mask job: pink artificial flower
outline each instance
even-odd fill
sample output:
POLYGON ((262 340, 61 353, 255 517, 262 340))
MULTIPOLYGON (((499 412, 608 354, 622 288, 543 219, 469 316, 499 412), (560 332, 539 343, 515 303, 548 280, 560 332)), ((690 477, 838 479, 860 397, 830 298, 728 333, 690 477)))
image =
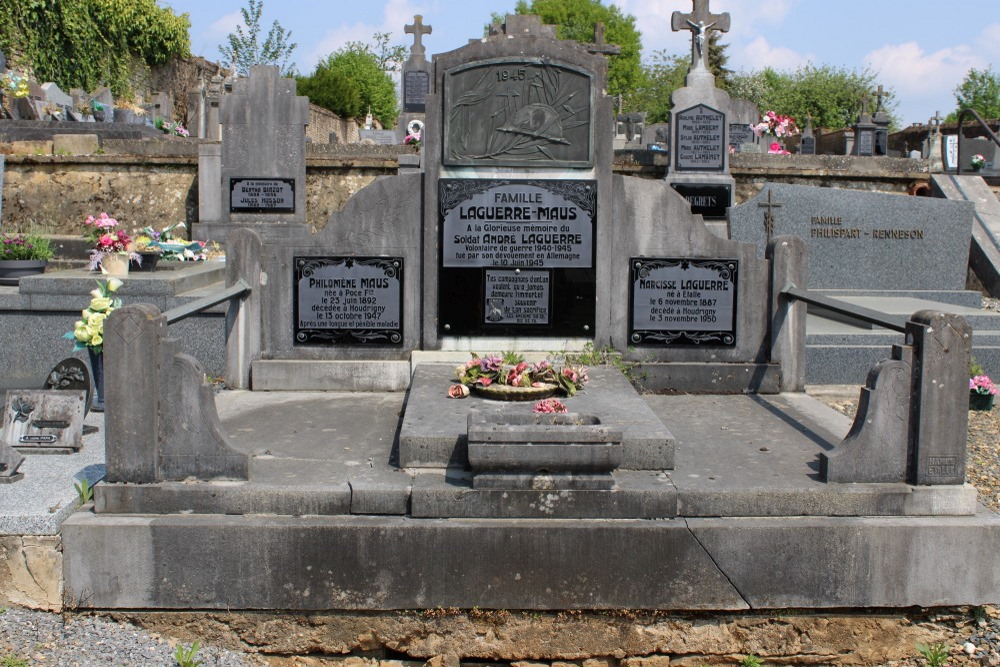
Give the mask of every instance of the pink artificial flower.
POLYGON ((464 385, 457 384, 450 387, 449 386, 448 395, 449 398, 458 399, 464 398, 468 396, 470 392, 469 388, 464 385))
POLYGON ((493 379, 486 377, 480 377, 475 380, 475 384, 478 384, 484 387, 489 386, 493 383, 493 379))
POLYGON ((534 413, 567 413, 568 409, 567 406, 557 399, 544 399, 535 404, 532 411, 534 413))

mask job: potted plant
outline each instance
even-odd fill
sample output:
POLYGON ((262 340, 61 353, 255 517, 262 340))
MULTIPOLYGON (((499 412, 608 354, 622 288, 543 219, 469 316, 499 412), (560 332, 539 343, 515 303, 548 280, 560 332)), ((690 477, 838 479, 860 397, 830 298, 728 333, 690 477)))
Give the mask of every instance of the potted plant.
POLYGON ((64 338, 74 341, 74 351, 87 349, 96 391, 93 410, 101 413, 104 409, 103 340, 104 323, 111 312, 122 305, 116 294, 123 284, 121 280, 114 278, 97 282, 98 288, 91 291, 92 298, 87 308, 82 311, 82 319, 75 322, 73 331, 64 334, 64 338))
MULTIPOLYGON (((799 133, 793 117, 778 114, 770 110, 763 115, 760 123, 751 127, 754 133, 759 138, 765 135, 773 135, 774 137, 781 138, 799 133)), ((779 141, 770 141, 768 144, 768 152, 772 154, 790 154, 779 141)))
POLYGON ((978 172, 982 170, 986 163, 986 158, 981 154, 974 154, 970 159, 970 164, 974 171, 978 172))
POLYGON ((177 122, 168 121, 161 117, 157 117, 154 123, 154 127, 155 127, 165 134, 185 137, 189 137, 189 131, 185 129, 181 123, 177 122))
POLYGON ((995 397, 998 392, 997 386, 984 373, 970 378, 969 383, 969 406, 971 410, 988 411, 992 409, 995 397))
POLYGON ((105 211, 97 217, 90 215, 84 223, 86 230, 85 235, 94 244, 94 248, 91 252, 89 270, 96 270, 100 266, 101 271, 113 277, 122 277, 128 274, 129 260, 139 260, 138 254, 134 252, 132 238, 123 230, 115 230, 119 223, 116 219, 110 217, 105 211))
POLYGON ((33 234, 13 234, 2 233, 0 237, 0 285, 17 285, 21 277, 44 273, 48 262, 54 254, 50 242, 47 238, 33 234))
POLYGON ((102 122, 105 121, 106 114, 106 110, 104 105, 100 102, 96 100, 92 100, 91 105, 92 106, 94 119, 98 122, 102 122))

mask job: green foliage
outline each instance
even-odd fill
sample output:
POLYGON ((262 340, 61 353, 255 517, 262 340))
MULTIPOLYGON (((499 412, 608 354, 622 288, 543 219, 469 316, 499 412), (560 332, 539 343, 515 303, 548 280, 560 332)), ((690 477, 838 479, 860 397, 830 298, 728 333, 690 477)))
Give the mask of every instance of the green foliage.
POLYGON ((360 89, 356 82, 347 76, 344 72, 332 70, 320 64, 312 75, 303 77, 296 77, 298 94, 308 96, 311 103, 323 107, 344 118, 355 118, 363 115, 364 109, 361 99, 360 89))
MULTIPOLYGON (((610 346, 596 347, 592 341, 588 341, 580 352, 566 352, 562 354, 567 364, 580 365, 590 367, 612 367, 617 369, 631 382, 646 379, 646 373, 636 374, 635 370, 639 363, 625 360, 622 355, 610 346)), ((634 348, 629 347, 628 352, 634 352, 634 348)))
POLYGON ((248 76, 251 65, 278 65, 282 76, 292 76, 294 72, 289 68, 288 61, 297 44, 289 42, 292 32, 284 30, 275 19, 263 43, 259 42, 261 30, 260 21, 263 8, 263 0, 248 0, 248 8, 241 8, 244 25, 237 25, 235 33, 230 33, 227 37, 228 46, 220 46, 219 50, 222 57, 221 64, 241 76, 248 76))
POLYGON ((197 667, 205 664, 203 661, 197 658, 197 654, 200 647, 199 641, 195 641, 190 647, 186 648, 182 645, 178 645, 175 651, 174 658, 178 664, 178 667, 197 667))
POLYGON ((93 491, 93 486, 91 486, 87 478, 83 478, 80 483, 75 483, 74 487, 78 494, 78 498, 81 505, 85 504, 93 499, 94 492, 93 491))
POLYGON ((27 667, 29 663, 27 659, 17 657, 15 654, 11 653, 0 658, 0 667, 27 667))
POLYGON ((945 644, 942 642, 931 645, 927 645, 917 644, 916 648, 921 655, 926 659, 928 667, 943 667, 946 663, 949 653, 945 644))
MULTIPOLYGON (((512 13, 521 14, 538 14, 544 24, 555 24, 558 39, 569 39, 584 43, 593 43, 595 24, 602 21, 605 26, 605 42, 621 47, 621 54, 609 56, 608 81, 608 93, 612 96, 629 96, 639 84, 642 76, 640 65, 641 35, 636 26, 636 17, 624 13, 616 5, 606 6, 599 0, 518 0, 512 13)), ((503 22, 504 15, 493 13, 493 22, 503 22)))
POLYGON ((709 69, 716 78, 716 82, 717 86, 723 89, 727 89, 729 82, 729 78, 732 73, 726 66, 728 63, 728 56, 725 52, 729 45, 720 43, 722 33, 718 31, 714 31, 709 34, 707 50, 707 64, 709 69))
POLYGON ((49 239, 35 234, 14 234, 0 233, 0 260, 50 260, 54 253, 49 239))
POLYGON ((171 58, 188 56, 190 49, 189 36, 190 22, 187 14, 176 15, 168 8, 158 7, 155 0, 3 0, 0 4, 0 50, 21 55, 12 65, 31 68, 38 81, 54 81, 63 89, 79 87, 91 92, 105 81, 116 97, 126 97, 132 92, 130 80, 133 74, 144 67, 168 62, 171 58))
POLYGON ((685 77, 690 67, 690 57, 668 54, 664 49, 653 53, 649 62, 642 64, 642 75, 639 84, 627 99, 626 108, 647 111, 646 124, 669 122, 671 106, 671 95, 677 89, 684 86, 685 77))
POLYGON ((407 58, 407 47, 401 44, 390 46, 391 33, 374 33, 371 44, 352 41, 347 42, 345 48, 349 50, 362 52, 371 54, 375 59, 379 69, 388 72, 392 72, 400 70, 402 64, 407 58))
POLYGON ((977 362, 974 357, 970 357, 970 363, 969 370, 970 378, 978 376, 985 375, 985 371, 982 365, 977 362))
MULTIPOLYGON (((792 116, 800 127, 804 127, 807 116, 812 118, 813 126, 834 129, 854 125, 862 108, 862 96, 867 92, 869 96, 869 111, 875 113, 874 90, 877 86, 875 74, 867 69, 860 71, 826 65, 816 66, 808 64, 791 72, 781 72, 768 68, 747 73, 741 72, 729 76, 729 92, 732 97, 746 99, 756 103, 761 111, 772 110, 779 114, 792 116)), ((883 98, 883 106, 890 115, 892 127, 899 126, 894 113, 894 95, 890 89, 883 98)))
POLYGON ((398 114, 395 84, 379 62, 386 52, 375 53, 369 45, 352 42, 321 61, 312 75, 301 79, 305 86, 300 92, 312 96, 307 90, 325 91, 329 105, 317 103, 338 113, 333 107, 351 108, 351 90, 346 81, 354 84, 360 97, 360 111, 345 114, 354 118, 365 113, 370 106, 373 116, 379 120, 385 128, 393 128, 398 114), (340 88, 334 88, 334 81, 340 81, 340 88))
POLYGON ((985 70, 978 70, 974 68, 970 68, 960 85, 954 90, 957 106, 953 120, 957 120, 958 113, 963 109, 970 108, 974 110, 985 119, 990 120, 1000 118, 1000 73, 994 72, 991 65, 985 70))
POLYGON ((752 654, 749 654, 742 659, 740 663, 740 667, 760 667, 763 665, 763 661, 759 658, 752 654))

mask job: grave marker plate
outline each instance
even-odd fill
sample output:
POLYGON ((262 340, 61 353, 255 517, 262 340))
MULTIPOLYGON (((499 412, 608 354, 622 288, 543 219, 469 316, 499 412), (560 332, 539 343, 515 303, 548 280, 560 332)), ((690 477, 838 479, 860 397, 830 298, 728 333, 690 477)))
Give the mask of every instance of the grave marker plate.
POLYGON ((409 71, 404 74, 403 83, 403 113, 423 113, 426 109, 425 99, 429 91, 430 77, 430 73, 426 71, 409 71))
POLYGON ((3 419, 3 436, 5 444, 22 452, 59 451, 66 453, 79 450, 82 446, 82 434, 86 393, 81 390, 9 390, 6 396, 3 419))
POLYGON ((800 154, 807 155, 812 155, 816 154, 816 141, 815 137, 802 137, 800 141, 800 154))
POLYGON ((84 417, 88 413, 91 405, 92 388, 90 372, 85 362, 75 357, 69 357, 58 363, 49 374, 42 389, 55 390, 81 390, 85 392, 86 398, 84 405, 84 417))
POLYGON ((707 218, 724 218, 732 198, 731 187, 725 184, 705 184, 671 183, 672 187, 686 199, 691 207, 691 213, 699 214, 707 218))
POLYGON ((704 104, 699 104, 677 113, 676 143, 675 169, 683 171, 710 171, 723 172, 725 164, 725 157, 724 153, 727 149, 725 119, 725 114, 704 104))
POLYGON ((946 169, 957 169, 959 156, 958 151, 958 135, 946 135, 944 138, 944 165, 946 169))
POLYGON ((548 325, 550 318, 550 295, 551 271, 515 270, 485 270, 485 324, 535 324, 548 325))
POLYGON ((874 130, 862 129, 857 131, 857 141, 856 154, 859 156, 874 156, 874 144, 875 134, 874 130))
POLYGON ((365 130, 359 130, 359 138, 361 143, 366 143, 366 139, 378 145, 395 145, 400 143, 399 134, 394 130, 365 130))
POLYGON ((294 291, 295 345, 399 346, 403 344, 402 304, 403 282, 403 257, 350 257, 294 257, 294 291))
POLYGON ((588 268, 593 266, 593 231, 596 212, 596 182, 585 180, 440 179, 439 194, 443 230, 442 263, 443 267, 507 267, 588 268))
POLYGON ((287 178, 230 178, 230 213, 295 213, 295 179, 287 178))
POLYGON ((734 347, 736 343, 736 311, 738 259, 654 258, 631 258, 630 263, 630 311, 629 342, 633 345, 660 346, 711 346, 734 347))
POLYGON ((728 127, 729 131, 729 139, 728 143, 736 152, 740 152, 740 146, 745 143, 754 143, 755 136, 751 126, 746 123, 730 123, 728 127))
POLYGON ((530 58, 502 58, 471 63, 448 70, 444 79, 444 129, 443 164, 447 166, 481 166, 486 162, 492 167, 521 166, 548 167, 592 167, 594 162, 593 114, 595 89, 592 72, 572 65, 552 63, 530 58))

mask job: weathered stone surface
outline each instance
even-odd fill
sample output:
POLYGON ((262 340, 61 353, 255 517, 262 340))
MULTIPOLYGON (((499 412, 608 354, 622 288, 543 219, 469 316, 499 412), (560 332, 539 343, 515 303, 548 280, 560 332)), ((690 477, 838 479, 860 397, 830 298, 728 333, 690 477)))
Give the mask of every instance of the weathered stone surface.
POLYGON ((62 608, 62 561, 61 538, 57 536, 1 536, 0 541, 0 602, 33 608, 57 611, 62 608))
POLYGON ((57 154, 82 155, 86 155, 91 154, 98 150, 99 146, 98 136, 95 134, 78 134, 60 135, 58 134, 53 136, 53 153, 57 154))
MULTIPOLYGON (((458 656, 465 665, 481 661, 574 661, 584 667, 615 667, 627 660, 673 658, 671 666, 733 665, 751 651, 767 664, 883 666, 895 660, 913 659, 916 645, 946 641, 968 618, 967 610, 936 610, 932 612, 811 614, 799 612, 793 615, 756 614, 724 615, 696 618, 621 610, 614 613, 533 613, 509 611, 439 609, 413 612, 276 614, 264 612, 115 612, 108 616, 178 639, 266 653, 272 662, 282 656, 321 655, 368 652, 384 647, 418 660, 442 660, 446 652, 458 656)), ((279 665, 299 665, 300 656, 279 665)))

